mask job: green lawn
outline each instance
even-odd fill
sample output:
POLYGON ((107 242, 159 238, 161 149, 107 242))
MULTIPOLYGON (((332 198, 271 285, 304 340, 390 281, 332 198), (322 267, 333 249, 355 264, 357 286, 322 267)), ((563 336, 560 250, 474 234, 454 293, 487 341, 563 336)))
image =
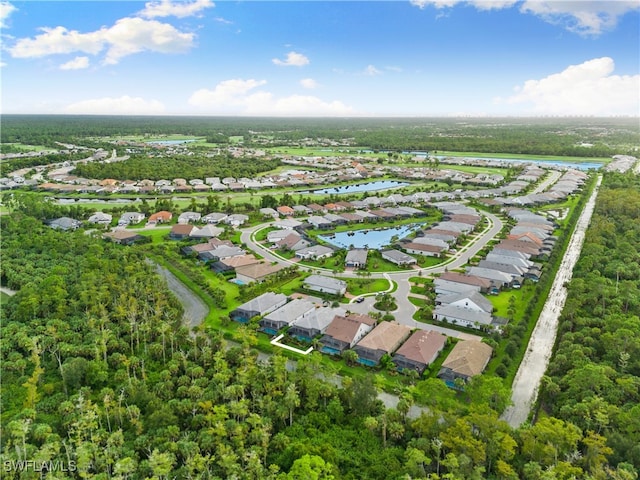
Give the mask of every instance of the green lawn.
POLYGON ((153 244, 157 244, 167 242, 167 237, 171 230, 171 226, 165 226, 161 227, 156 227, 149 229, 141 230, 137 232, 140 236, 151 237, 153 244))
POLYGON ((342 279, 347 282, 347 288, 348 292, 355 296, 359 296, 360 295, 386 291, 390 286, 389 281, 383 278, 372 279, 358 278, 360 279, 347 278, 349 279, 342 279))

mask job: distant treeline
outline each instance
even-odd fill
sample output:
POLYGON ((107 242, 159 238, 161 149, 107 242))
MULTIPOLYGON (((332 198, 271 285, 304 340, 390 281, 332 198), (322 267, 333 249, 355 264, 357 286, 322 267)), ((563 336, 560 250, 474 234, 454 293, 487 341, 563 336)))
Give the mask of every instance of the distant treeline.
POLYGON ((304 139, 323 139, 342 142, 346 141, 352 146, 376 150, 454 151, 598 157, 606 157, 616 154, 637 154, 636 148, 640 143, 640 131, 637 118, 398 118, 262 118, 226 117, 71 116, 45 116, 7 115, 2 118, 1 143, 20 143, 36 145, 54 146, 56 141, 74 143, 90 136, 95 143, 96 137, 115 136, 152 136, 178 134, 202 137, 213 143, 226 143, 230 137, 243 137, 245 145, 261 145, 280 146, 296 144, 304 139))
POLYGON ((195 178, 218 177, 223 178, 228 177, 239 178, 244 177, 251 178, 260 173, 276 169, 280 164, 280 160, 265 160, 254 158, 249 159, 245 158, 240 159, 225 155, 211 158, 205 157, 177 156, 165 158, 151 158, 138 156, 122 162, 77 164, 73 174, 84 177, 101 179, 110 178, 121 180, 137 180, 148 179, 153 180, 183 178, 195 178))

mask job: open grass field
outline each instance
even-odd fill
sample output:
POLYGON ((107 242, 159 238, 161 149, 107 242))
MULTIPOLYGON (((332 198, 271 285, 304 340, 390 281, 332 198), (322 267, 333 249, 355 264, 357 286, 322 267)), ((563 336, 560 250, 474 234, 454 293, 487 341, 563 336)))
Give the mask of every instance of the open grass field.
POLYGON ((16 149, 26 152, 38 152, 48 150, 52 150, 52 148, 41 145, 31 145, 19 143, 7 143, 4 145, 11 146, 16 149))

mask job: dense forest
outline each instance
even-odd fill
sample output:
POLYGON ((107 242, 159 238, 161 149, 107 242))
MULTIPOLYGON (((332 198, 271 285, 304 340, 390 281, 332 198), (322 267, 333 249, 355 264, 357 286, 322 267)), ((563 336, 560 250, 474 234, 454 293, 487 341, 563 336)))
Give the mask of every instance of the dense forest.
POLYGON ((360 148, 390 150, 493 152, 565 156, 607 157, 617 154, 636 154, 639 137, 637 118, 524 118, 336 118, 329 119, 305 118, 186 117, 50 116, 6 115, 2 118, 3 127, 0 136, 1 144, 17 143, 57 147, 56 142, 89 144, 96 147, 99 138, 125 136, 151 136, 177 134, 205 137, 216 143, 223 143, 231 137, 242 137, 246 146, 259 145, 264 147, 267 136, 269 146, 294 145, 305 139, 327 139, 360 148))
POLYGON ((137 156, 122 162, 106 163, 92 163, 78 164, 74 170, 74 174, 82 177, 103 179, 110 178, 121 180, 138 180, 148 179, 153 180, 183 178, 188 172, 188 179, 195 178, 218 177, 223 178, 227 177, 238 178, 244 177, 252 178, 263 172, 267 172, 276 168, 280 165, 280 160, 269 160, 254 158, 235 158, 229 155, 219 155, 214 157, 180 156, 171 155, 171 157, 153 158, 137 156))
MULTIPOLYGON (((629 456, 615 442, 617 437, 637 443, 637 396, 638 342, 628 333, 594 334, 590 345, 580 341, 584 362, 572 361, 579 369, 591 362, 590 369, 553 380, 557 386, 555 417, 540 415, 536 423, 514 431, 498 417, 509 399, 509 391, 497 377, 478 377, 458 393, 435 379, 420 381, 400 392, 397 408, 383 408, 372 376, 365 375, 340 379, 313 354, 290 364, 281 354, 265 358, 257 355, 255 331, 242 328, 233 342, 207 327, 191 332, 180 323, 181 306, 145 260, 144 247, 120 247, 80 232, 55 232, 21 211, 1 217, 3 262, 0 266, 1 283, 19 291, 2 308, 1 365, 3 478, 40 478, 33 465, 63 466, 68 470, 46 478, 145 479, 422 479, 636 479, 632 443, 628 443, 629 456), (619 411, 605 418, 595 414, 590 424, 562 407, 576 405, 576 399, 596 399, 585 388, 602 369, 601 403, 619 411), (596 357, 596 343, 607 339, 619 350, 596 357), (420 416, 408 414, 416 403, 422 406, 420 416)), ((611 200, 599 209, 612 225, 600 227, 604 252, 627 241, 637 247, 637 233, 630 232, 631 214, 638 214, 637 184, 618 189, 607 183, 611 200), (617 237, 618 229, 631 238, 617 237)), ((637 287, 638 276, 621 255, 619 268, 602 269, 602 274, 637 287)), ((623 297, 616 306, 637 337, 637 299, 623 297)), ((597 295, 594 307, 603 307, 597 328, 603 328, 603 317, 613 313, 613 293, 606 289, 606 300, 597 295)))
POLYGON ((640 177, 608 173, 599 194, 596 210, 586 237, 581 256, 568 287, 569 295, 561 318, 555 354, 549 368, 543 395, 543 408, 551 414, 569 421, 583 429, 606 436, 607 442, 602 451, 615 462, 628 462, 640 469, 640 177))

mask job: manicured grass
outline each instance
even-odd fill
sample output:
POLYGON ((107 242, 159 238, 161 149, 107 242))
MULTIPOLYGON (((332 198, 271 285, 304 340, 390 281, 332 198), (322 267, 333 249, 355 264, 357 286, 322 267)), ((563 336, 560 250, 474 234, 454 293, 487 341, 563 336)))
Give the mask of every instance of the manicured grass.
POLYGON ((27 152, 36 152, 48 150, 52 150, 52 148, 41 145, 30 145, 19 143, 8 143, 5 145, 10 145, 20 150, 27 152))
POLYGON ((503 317, 507 318, 511 316, 508 312, 510 303, 512 296, 514 299, 514 308, 515 314, 514 318, 519 319, 530 301, 534 293, 535 287, 532 283, 525 283, 525 286, 519 289, 512 289, 507 291, 503 291, 498 295, 489 295, 485 297, 491 302, 495 309, 494 316, 503 317))
POLYGON ((386 291, 390 286, 389 281, 383 278, 373 279, 357 279, 347 278, 349 279, 342 279, 347 282, 347 288, 348 292, 355 296, 359 296, 360 295, 386 291))
POLYGON ((422 307, 428 305, 430 302, 428 300, 411 296, 408 297, 408 298, 410 302, 418 307, 422 307))
POLYGON ((137 232, 140 236, 151 237, 153 244, 163 243, 168 241, 166 237, 167 237, 171 230, 171 226, 165 226, 161 227, 157 227, 150 229, 141 230, 137 232))

